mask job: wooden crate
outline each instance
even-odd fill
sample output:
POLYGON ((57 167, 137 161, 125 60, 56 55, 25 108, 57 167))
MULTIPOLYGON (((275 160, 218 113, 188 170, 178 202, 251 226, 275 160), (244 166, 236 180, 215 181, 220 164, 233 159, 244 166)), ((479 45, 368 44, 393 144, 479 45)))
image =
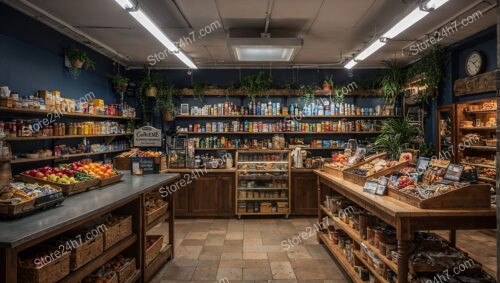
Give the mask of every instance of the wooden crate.
POLYGON ((404 193, 392 188, 388 189, 390 196, 401 201, 420 208, 427 209, 442 209, 475 208, 486 208, 491 206, 490 191, 490 184, 472 184, 461 188, 453 190, 435 197, 423 200, 413 196, 404 193))
POLYGON ((104 238, 103 234, 99 234, 99 235, 88 241, 84 242, 80 245, 75 248, 71 251, 70 266, 70 270, 75 270, 79 268, 92 260, 96 258, 103 253, 103 238, 104 238))
MULTIPOLYGON (((343 172, 349 169, 353 167, 351 166, 347 167, 341 170, 334 167, 330 164, 325 164, 324 167, 324 171, 336 177, 343 177, 343 172)), ((371 161, 377 158, 385 158, 387 155, 387 153, 378 153, 380 154, 376 154, 368 156, 364 159, 364 161, 352 166, 356 166, 362 165, 371 161)))
POLYGON ((132 234, 132 216, 127 216, 119 222, 112 226, 106 225, 107 229, 104 232, 104 249, 107 250, 116 243, 120 241, 128 236, 132 234))
POLYGON ((151 223, 155 220, 162 215, 167 213, 167 211, 169 203, 167 201, 164 205, 151 212, 146 214, 146 224, 150 224, 151 223))
POLYGON ((147 267, 160 253, 162 247, 163 241, 163 235, 146 235, 146 238, 154 238, 157 240, 146 250, 145 255, 145 266, 147 267))
POLYGON ((131 161, 130 157, 118 157, 120 156, 113 158, 113 167, 118 170, 131 170, 131 161))
POLYGON ((99 185, 97 186, 101 187, 105 186, 118 182, 123 178, 124 174, 118 174, 120 175, 113 176, 108 178, 102 179, 99 180, 99 185))
POLYGON ((118 276, 118 282, 120 283, 124 283, 126 282, 135 274, 136 270, 136 260, 137 259, 133 258, 131 260, 119 269, 116 272, 118 276))
POLYGON ((408 166, 409 162, 401 162, 395 166, 382 170, 374 174, 365 176, 358 175, 351 172, 353 170, 359 168, 362 164, 357 165, 350 168, 348 169, 350 170, 343 171, 343 178, 346 180, 359 185, 363 186, 368 179, 375 178, 395 173, 404 168, 408 166))
POLYGON ((75 194, 81 192, 86 191, 90 188, 97 186, 99 182, 99 179, 95 179, 91 180, 77 182, 72 184, 62 184, 41 179, 30 176, 23 173, 16 176, 16 179, 24 182, 29 183, 47 184, 53 186, 60 187, 66 197, 67 196, 75 194))
POLYGON ((32 198, 32 199, 22 202, 15 204, 0 204, 0 215, 3 215, 12 217, 14 216, 30 210, 35 207, 34 206, 35 200, 37 198, 32 198))
POLYGON ((58 258, 42 266, 41 268, 27 267, 20 265, 18 267, 18 282, 23 283, 41 283, 56 282, 68 275, 70 272, 70 252, 66 252, 58 258))

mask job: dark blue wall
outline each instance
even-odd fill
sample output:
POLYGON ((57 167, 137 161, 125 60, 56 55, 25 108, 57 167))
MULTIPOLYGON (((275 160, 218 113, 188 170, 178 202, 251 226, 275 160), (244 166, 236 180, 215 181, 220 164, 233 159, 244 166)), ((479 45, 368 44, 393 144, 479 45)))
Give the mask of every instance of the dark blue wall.
POLYGON ((470 52, 475 51, 480 51, 485 55, 486 61, 485 72, 491 71, 496 69, 496 25, 488 28, 474 35, 452 45, 447 48, 447 55, 448 61, 445 67, 446 72, 444 81, 441 85, 438 98, 429 105, 425 126, 426 134, 426 142, 435 144, 435 139, 436 111, 438 106, 445 105, 474 100, 489 98, 495 98, 495 92, 457 97, 454 96, 453 91, 454 82, 458 79, 467 77, 465 70, 465 61, 470 52))
POLYGON ((0 3, 0 86, 7 85, 13 91, 19 92, 22 96, 34 94, 38 89, 59 90, 62 96, 77 99, 92 91, 97 98, 104 99, 106 103, 116 103, 118 96, 114 92, 109 79, 110 75, 114 74, 113 61, 102 55, 81 45, 42 23, 19 12, 7 5, 0 3), (96 71, 82 71, 78 78, 74 79, 64 67, 64 48, 77 47, 86 51, 88 55, 96 64, 96 71))

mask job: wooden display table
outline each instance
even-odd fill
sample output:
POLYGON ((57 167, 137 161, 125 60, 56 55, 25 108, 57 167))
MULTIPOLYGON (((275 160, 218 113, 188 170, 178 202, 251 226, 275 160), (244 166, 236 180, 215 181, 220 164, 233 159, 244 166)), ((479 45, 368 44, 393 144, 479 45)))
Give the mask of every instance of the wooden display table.
MULTIPOLYGON (((324 194, 321 188, 329 188, 365 209, 396 229, 399 255, 397 265, 386 263, 397 275, 398 283, 408 283, 408 275, 409 243, 413 240, 414 232, 424 230, 451 230, 496 229, 496 211, 494 207, 477 209, 459 209, 455 210, 445 209, 423 209, 415 207, 387 196, 379 196, 363 192, 363 187, 344 180, 340 177, 336 177, 323 171, 315 170, 317 177, 318 211, 318 221, 322 221, 324 215, 332 216, 327 209, 323 207, 321 201, 324 194)), ((345 225, 346 232, 356 242, 366 242, 359 238, 359 233, 345 225), (356 238, 354 231, 358 233, 356 238)), ((359 278, 352 278, 356 274, 351 266, 342 265, 348 275, 356 282, 360 282, 359 278)), ((340 256, 329 245, 327 237, 320 235, 319 239, 328 246, 331 251, 336 257, 340 256)), ((455 246, 455 239, 451 236, 451 244, 455 246)))
POLYGON ((162 174, 135 176, 126 173, 122 181, 109 186, 69 197, 65 200, 62 206, 44 211, 27 217, 12 221, 0 221, 0 274, 0 282, 6 282, 13 283, 18 282, 18 253, 42 243, 67 231, 93 220, 110 212, 120 214, 132 216, 132 234, 113 245, 96 258, 64 277, 61 282, 78 282, 116 256, 122 254, 135 258, 137 269, 129 282, 146 281, 165 264, 167 260, 173 258, 174 232, 173 228, 174 212, 173 195, 166 198, 169 203, 168 211, 146 226, 145 196, 149 193, 158 191, 160 187, 168 185, 180 178, 179 174, 162 174), (146 232, 155 225, 163 221, 169 221, 169 244, 163 248, 161 252, 148 266, 144 266, 146 245, 146 232))

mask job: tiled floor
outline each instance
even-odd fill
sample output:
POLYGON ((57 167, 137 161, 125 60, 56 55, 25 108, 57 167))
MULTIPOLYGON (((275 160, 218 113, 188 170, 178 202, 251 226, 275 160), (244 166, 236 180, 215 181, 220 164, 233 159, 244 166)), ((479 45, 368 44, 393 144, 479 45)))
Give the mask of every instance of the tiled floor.
MULTIPOLYGON (((175 259, 164 267, 151 281, 155 283, 180 282, 215 282, 226 278, 230 283, 237 282, 321 282, 344 283, 348 282, 324 248, 318 244, 315 233, 309 233, 313 227, 314 219, 297 218, 288 220, 282 219, 200 219, 192 220, 176 219, 175 224, 175 259), (296 244, 300 235, 305 236, 301 242, 287 250, 282 245, 282 241, 297 237, 296 244)), ((162 226, 154 229, 151 233, 165 233, 168 227, 162 226)))

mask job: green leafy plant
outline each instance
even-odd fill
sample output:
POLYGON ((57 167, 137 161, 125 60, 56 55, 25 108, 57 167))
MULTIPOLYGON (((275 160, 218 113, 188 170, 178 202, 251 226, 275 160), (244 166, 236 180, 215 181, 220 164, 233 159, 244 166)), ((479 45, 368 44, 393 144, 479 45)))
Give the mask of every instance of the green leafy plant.
POLYGON ((265 72, 260 70, 259 74, 246 76, 243 80, 242 89, 253 102, 257 96, 263 96, 268 95, 268 91, 273 87, 273 81, 272 77, 265 72))
POLYGON ((157 73, 151 74, 149 70, 144 70, 145 74, 137 85, 136 93, 137 101, 141 107, 145 122, 148 112, 149 114, 148 107, 149 102, 148 97, 156 97, 157 93, 160 86, 164 85, 164 80, 161 74, 157 73))
POLYGON ((119 92, 123 92, 127 90, 129 79, 119 74, 116 74, 113 78, 112 80, 114 88, 119 92))
POLYGON ((315 99, 315 91, 319 89, 316 85, 311 84, 309 85, 302 85, 299 90, 299 95, 300 93, 299 100, 303 101, 304 105, 306 105, 315 99))
POLYGON ((389 119, 384 122, 382 129, 382 133, 375 139, 374 149, 378 151, 382 151, 387 152, 389 157, 393 159, 397 159, 400 156, 401 152, 409 146, 411 138, 418 133, 418 129, 415 126, 411 125, 407 119, 389 119))
POLYGON ((331 99, 332 103, 343 103, 345 98, 345 96, 342 90, 341 89, 337 89, 337 90, 332 91, 331 99))
POLYGON ((389 104, 394 104, 397 99, 402 93, 404 82, 405 76, 403 72, 402 65, 399 61, 395 60, 384 61, 384 63, 387 68, 384 72, 381 81, 382 98, 389 104))
POLYGON ((291 94, 292 92, 293 91, 297 89, 297 86, 291 81, 285 81, 281 86, 281 88, 286 90, 290 92, 291 94))
POLYGON ((446 54, 444 48, 439 45, 436 45, 422 55, 421 59, 409 67, 407 71, 406 78, 407 83, 419 88, 423 87, 423 92, 420 94, 422 101, 428 103, 430 99, 435 99, 438 95, 437 91, 440 84, 445 76, 444 67, 447 61, 446 54))
POLYGON ((164 80, 158 87, 158 92, 155 106, 155 110, 160 111, 166 121, 172 121, 175 115, 175 108, 176 108, 173 97, 174 91, 174 86, 164 80))
POLYGON ((68 59, 69 60, 71 65, 70 70, 71 74, 76 78, 79 74, 79 70, 83 68, 84 66, 85 70, 92 69, 90 70, 95 70, 95 63, 88 56, 86 52, 81 50, 81 49, 74 47, 65 51, 65 54, 68 59))
POLYGON ((326 77, 323 83, 323 90, 333 90, 334 84, 333 79, 333 75, 330 75, 326 77))
POLYGON ((209 87, 210 86, 208 82, 197 82, 199 83, 194 83, 192 86, 193 91, 193 95, 197 101, 203 102, 205 92, 209 87))

